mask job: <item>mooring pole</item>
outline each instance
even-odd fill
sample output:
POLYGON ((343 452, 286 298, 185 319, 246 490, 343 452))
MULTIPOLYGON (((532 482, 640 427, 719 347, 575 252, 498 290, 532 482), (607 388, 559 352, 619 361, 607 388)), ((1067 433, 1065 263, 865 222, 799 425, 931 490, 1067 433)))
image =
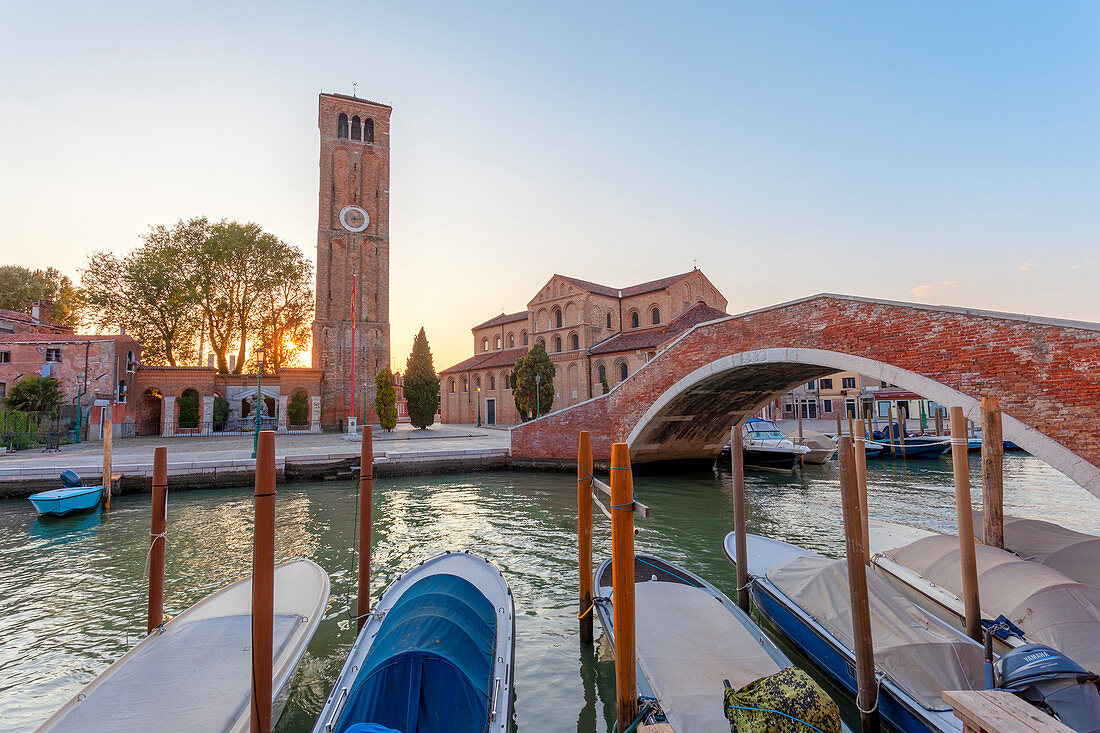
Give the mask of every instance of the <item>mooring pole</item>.
POLYGON ((858 503, 862 529, 862 545, 865 552, 865 560, 869 561, 869 555, 867 551, 869 547, 869 518, 867 476, 866 439, 863 422, 856 422, 855 427, 855 435, 853 441, 853 447, 855 471, 858 494, 858 503))
POLYGON ((104 410, 102 425, 103 456, 102 465, 103 476, 102 483, 103 500, 105 509, 110 509, 112 488, 111 482, 113 443, 113 427, 110 413, 111 407, 107 406, 104 410))
POLYGON ((747 558, 747 532, 745 491, 744 486, 744 457, 741 438, 742 421, 738 421, 731 430, 731 465, 734 507, 735 548, 736 556, 735 568, 737 588, 737 603, 742 610, 749 614, 749 601, 747 558))
POLYGON ((579 604, 580 642, 591 645, 593 639, 593 611, 592 607, 593 589, 592 550, 592 493, 593 461, 589 431, 580 431, 579 438, 577 469, 577 494, 578 516, 577 522, 578 542, 579 604))
POLYGON ((625 728, 637 716, 635 616, 634 494, 628 447, 626 443, 615 443, 612 448, 611 465, 613 612, 616 688, 617 698, 617 718, 620 728, 625 728))
MULTIPOLYGON (((887 431, 890 443, 891 453, 892 456, 896 457, 897 453, 895 444, 894 425, 894 403, 890 402, 888 405, 888 429, 887 431)), ((900 442, 900 426, 899 424, 898 433, 898 438, 900 442)))
POLYGON ((852 611, 857 683, 857 707, 860 713, 862 732, 867 733, 879 730, 879 718, 876 705, 878 690, 876 679, 866 574, 866 547, 863 543, 863 523, 860 517, 860 508, 852 438, 843 435, 838 442, 840 481, 851 607, 852 611))
POLYGON ((969 476, 967 421, 962 407, 955 406, 950 408, 950 422, 953 470, 954 474, 961 570, 966 631, 969 636, 979 642, 983 642, 975 551, 969 476))
POLYGON ((255 473, 254 508, 254 547, 252 581, 252 676, 250 727, 251 733, 270 733, 272 728, 272 677, 273 657, 275 506, 276 481, 274 431, 260 431, 255 473))
POLYGON ((839 410, 836 409, 836 405, 834 400, 833 408, 836 421, 836 432, 838 437, 842 435, 843 431, 842 418, 839 410))
POLYGON ((936 435, 942 437, 944 433, 943 430, 943 415, 941 407, 937 407, 935 411, 935 425, 936 435))
POLYGON ((371 608, 370 591, 370 576, 372 520, 373 470, 373 454, 372 425, 364 424, 361 445, 361 455, 359 485, 359 525, 358 532, 359 546, 358 569, 357 632, 361 629, 371 608))
POLYGON ((167 488, 167 460, 166 447, 161 446, 154 449, 154 467, 152 487, 152 513, 150 537, 149 584, 147 623, 147 633, 151 633, 164 623, 163 602, 165 567, 165 547, 167 488))
POLYGON ((983 544, 1002 549, 1004 548, 1003 493, 1003 438, 1001 414, 998 399, 992 395, 981 399, 982 459, 983 535, 983 544))

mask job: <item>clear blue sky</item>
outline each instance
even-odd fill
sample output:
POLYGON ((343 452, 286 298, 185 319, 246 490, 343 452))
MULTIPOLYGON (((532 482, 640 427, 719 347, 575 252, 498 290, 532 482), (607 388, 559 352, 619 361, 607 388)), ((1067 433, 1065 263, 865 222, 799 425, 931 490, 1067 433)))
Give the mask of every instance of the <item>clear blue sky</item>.
POLYGON ((320 90, 358 93, 393 105, 391 264, 392 348, 402 367, 416 328, 425 325, 441 368, 471 353, 470 326, 505 309, 518 311, 552 273, 559 272, 620 286, 690 269, 694 260, 728 296, 732 313, 823 291, 951 304, 1100 321, 1100 3, 824 2, 680 4, 450 3, 234 4, 222 3, 9 3, 0 30, 0 252, 2 261, 76 272, 89 249, 133 247, 147 226, 196 215, 253 220, 313 255, 316 238, 317 147, 316 96, 320 90))

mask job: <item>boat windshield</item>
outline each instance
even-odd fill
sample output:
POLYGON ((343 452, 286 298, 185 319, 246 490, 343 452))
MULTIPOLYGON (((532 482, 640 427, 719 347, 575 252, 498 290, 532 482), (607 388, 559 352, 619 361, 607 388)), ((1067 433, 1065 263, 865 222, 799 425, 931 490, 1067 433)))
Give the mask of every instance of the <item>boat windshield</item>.
POLYGON ((747 423, 745 427, 746 435, 753 439, 784 439, 783 435, 772 421, 755 421, 747 423))

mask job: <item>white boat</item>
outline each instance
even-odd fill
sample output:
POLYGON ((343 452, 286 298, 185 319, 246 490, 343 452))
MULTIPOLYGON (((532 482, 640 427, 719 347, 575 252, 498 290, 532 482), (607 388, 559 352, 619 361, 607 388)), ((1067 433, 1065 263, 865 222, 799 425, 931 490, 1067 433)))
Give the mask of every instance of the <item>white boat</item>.
POLYGON ((833 458, 837 451, 837 445, 835 441, 825 434, 814 431, 804 430, 801 438, 795 433, 784 433, 785 437, 794 445, 809 448, 808 452, 803 455, 803 461, 807 463, 824 464, 833 458))
MULTIPOLYGON (((1100 672, 1100 588, 1078 583, 1055 569, 1023 560, 1007 551, 976 544, 975 552, 982 617, 987 626, 1003 616, 1023 633, 1001 634, 996 645, 999 653, 1029 643, 1044 644, 1064 654, 1093 673, 1100 672)), ((893 524, 872 521, 868 527, 873 569, 915 603, 957 628, 965 628, 965 609, 962 597, 959 539, 954 535, 943 535, 893 524)))
MULTIPOLYGON (((93 680, 37 729, 42 733, 109 731, 116 733, 184 733, 193 731, 239 733, 249 730, 251 682, 251 614, 252 584, 250 575, 206 597, 148 635, 93 680)), ((289 690, 289 684, 310 639, 319 625, 329 597, 329 579, 324 570, 308 559, 277 565, 274 578, 273 671, 273 720, 277 720, 289 690)))
POLYGON ((742 438, 745 465, 764 469, 792 471, 799 456, 804 456, 810 452, 810 447, 796 445, 782 434, 773 421, 756 418, 751 418, 743 425, 742 438))

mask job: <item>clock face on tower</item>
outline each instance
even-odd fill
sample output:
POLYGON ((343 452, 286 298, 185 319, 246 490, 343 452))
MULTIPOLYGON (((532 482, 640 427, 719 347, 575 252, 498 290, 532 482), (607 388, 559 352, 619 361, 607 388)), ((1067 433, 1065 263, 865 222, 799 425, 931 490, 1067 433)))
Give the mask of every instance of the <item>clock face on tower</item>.
POLYGON ((355 205, 349 205, 341 209, 339 216, 340 224, 348 231, 354 233, 362 232, 368 227, 370 220, 368 213, 360 207, 355 205))

